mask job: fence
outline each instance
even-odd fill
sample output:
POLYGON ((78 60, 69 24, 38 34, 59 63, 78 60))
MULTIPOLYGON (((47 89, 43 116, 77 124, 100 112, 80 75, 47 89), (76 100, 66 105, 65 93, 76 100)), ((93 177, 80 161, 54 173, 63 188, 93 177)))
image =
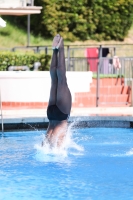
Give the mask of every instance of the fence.
MULTIPOLYGON (((110 54, 111 55, 113 56, 114 54, 120 57, 132 57, 133 55, 133 44, 119 44, 115 43, 117 44, 109 44, 100 45, 96 44, 88 45, 65 45, 65 48, 66 56, 75 57, 85 57, 85 50, 88 48, 96 48, 100 49, 100 47, 103 48, 109 48, 110 54)), ((11 48, 0 48, 0 51, 11 51, 13 52, 21 50, 21 51, 25 50, 26 51, 34 51, 35 53, 39 53, 44 52, 42 53, 50 54, 52 53, 52 49, 51 46, 48 45, 44 46, 37 46, 32 45, 34 46, 18 46, 11 48)))
MULTIPOLYGON (((116 44, 114 45, 95 45, 79 46, 75 45, 71 46, 65 46, 65 51, 66 63, 67 71, 92 71, 95 84, 94 88, 91 89, 95 91, 93 92, 83 95, 87 95, 83 98, 93 98, 93 106, 107 105, 116 105, 118 104, 131 105, 131 89, 133 77, 133 45, 124 45, 116 44), (110 83, 112 79, 112 84, 107 87, 105 81, 103 81, 103 77, 104 79, 110 78, 110 83), (113 81, 120 82, 117 87, 113 81), (117 94, 113 93, 113 92, 117 90, 117 94), (114 97, 112 99, 111 95, 114 97), (112 91, 111 94, 110 90, 112 91), (103 92, 104 89, 104 94, 103 92)), ((9 51, 16 52, 28 50, 29 51, 34 51, 34 53, 42 53, 52 55, 52 48, 49 46, 30 46, 26 47, 15 47, 11 49, 4 49, 9 51)), ((89 103, 85 105, 92 106, 89 103)))
MULTIPOLYGON (((123 66, 125 61, 127 66, 127 62, 129 62, 129 66, 132 62, 133 54, 133 45, 124 45, 118 44, 112 45, 114 44, 110 45, 78 45, 73 46, 75 45, 68 46, 70 45, 65 46, 65 53, 67 70, 69 71, 73 70, 82 71, 86 71, 90 70, 88 67, 88 63, 87 59, 91 59, 95 62, 96 61, 98 57, 103 57, 102 55, 102 51, 103 53, 105 49, 109 49, 108 56, 111 60, 116 54, 119 58, 123 59, 121 60, 123 66), (87 52, 86 54, 87 49, 97 49, 97 58, 96 55, 93 59, 93 55, 90 54, 90 58, 87 57, 87 52), (100 52, 101 50, 101 54, 100 52), (81 69, 80 67, 81 65, 81 69)), ((31 51, 35 53, 42 53, 52 55, 52 50, 51 46, 28 46, 24 47, 18 46, 19 47, 7 48, 0 48, 0 51, 23 52, 31 51)))

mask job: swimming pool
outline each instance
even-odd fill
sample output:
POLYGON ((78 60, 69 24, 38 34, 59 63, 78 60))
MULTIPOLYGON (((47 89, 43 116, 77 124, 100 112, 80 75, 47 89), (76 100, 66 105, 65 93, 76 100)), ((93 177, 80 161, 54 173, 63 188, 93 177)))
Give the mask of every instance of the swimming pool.
POLYGON ((57 199, 61 200, 66 199, 71 200, 105 200, 128 200, 133 199, 133 129, 113 128, 85 128, 83 129, 73 129, 68 135, 64 150, 59 150, 55 149, 51 150, 47 147, 42 148, 40 144, 44 136, 46 131, 41 131, 7 132, 0 136, 0 200, 32 200, 57 199))

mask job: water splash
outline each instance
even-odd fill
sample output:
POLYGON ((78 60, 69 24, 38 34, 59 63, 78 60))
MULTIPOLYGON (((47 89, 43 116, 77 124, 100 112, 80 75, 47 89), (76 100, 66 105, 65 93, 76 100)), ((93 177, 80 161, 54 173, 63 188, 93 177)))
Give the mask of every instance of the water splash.
MULTIPOLYGON (((41 144, 36 144, 35 146, 36 152, 35 159, 42 162, 64 162, 68 161, 69 156, 76 155, 83 155, 84 149, 83 147, 75 142, 75 139, 73 135, 74 131, 72 130, 74 125, 75 125, 75 121, 68 126, 68 130, 65 138, 61 147, 53 146, 52 148, 45 138, 45 136, 43 133, 42 137, 42 141, 44 141, 43 147, 41 144)), ((77 121, 76 122, 77 124, 77 121)))
POLYGON ((112 157, 128 157, 133 156, 133 148, 130 149, 130 150, 124 153, 117 154, 113 154, 112 157))
POLYGON ((132 148, 125 154, 128 156, 133 156, 133 148, 132 148))
POLYGON ((30 124, 26 123, 24 124, 26 124, 32 128, 33 130, 38 131, 38 129, 37 129, 30 124))

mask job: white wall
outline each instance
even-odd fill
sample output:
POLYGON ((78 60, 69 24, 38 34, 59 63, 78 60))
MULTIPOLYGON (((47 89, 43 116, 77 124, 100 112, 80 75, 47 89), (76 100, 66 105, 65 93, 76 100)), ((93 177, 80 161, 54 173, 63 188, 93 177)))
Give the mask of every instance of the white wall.
MULTIPOLYGON (((2 102, 48 102, 49 98, 50 88, 51 83, 49 71, 42 72, 38 71, 28 72, 30 71, 22 71, 14 72, 16 71, 6 72, 2 72, 1 70, 0 75, 0 86, 1 90, 2 102)), ((75 97, 75 92, 88 92, 90 89, 90 84, 92 81, 92 72, 68 72, 66 73, 68 85, 72 95, 72 101, 74 101, 75 97)))
POLYGON ((2 8, 9 7, 7 8, 12 7, 20 7, 24 4, 25 7, 26 5, 26 0, 22 1, 24 2, 23 4, 21 0, 11 0, 13 1, 9 0, 0 0, 0 7, 2 8))

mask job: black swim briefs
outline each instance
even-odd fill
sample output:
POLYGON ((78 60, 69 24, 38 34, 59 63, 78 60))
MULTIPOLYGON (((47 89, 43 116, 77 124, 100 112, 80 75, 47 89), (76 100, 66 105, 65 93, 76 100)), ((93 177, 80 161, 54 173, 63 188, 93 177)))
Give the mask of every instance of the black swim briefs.
POLYGON ((57 120, 58 121, 67 120, 69 116, 68 114, 65 114, 62 112, 60 110, 56 105, 50 105, 49 107, 48 105, 47 112, 47 116, 49 120, 57 120))

